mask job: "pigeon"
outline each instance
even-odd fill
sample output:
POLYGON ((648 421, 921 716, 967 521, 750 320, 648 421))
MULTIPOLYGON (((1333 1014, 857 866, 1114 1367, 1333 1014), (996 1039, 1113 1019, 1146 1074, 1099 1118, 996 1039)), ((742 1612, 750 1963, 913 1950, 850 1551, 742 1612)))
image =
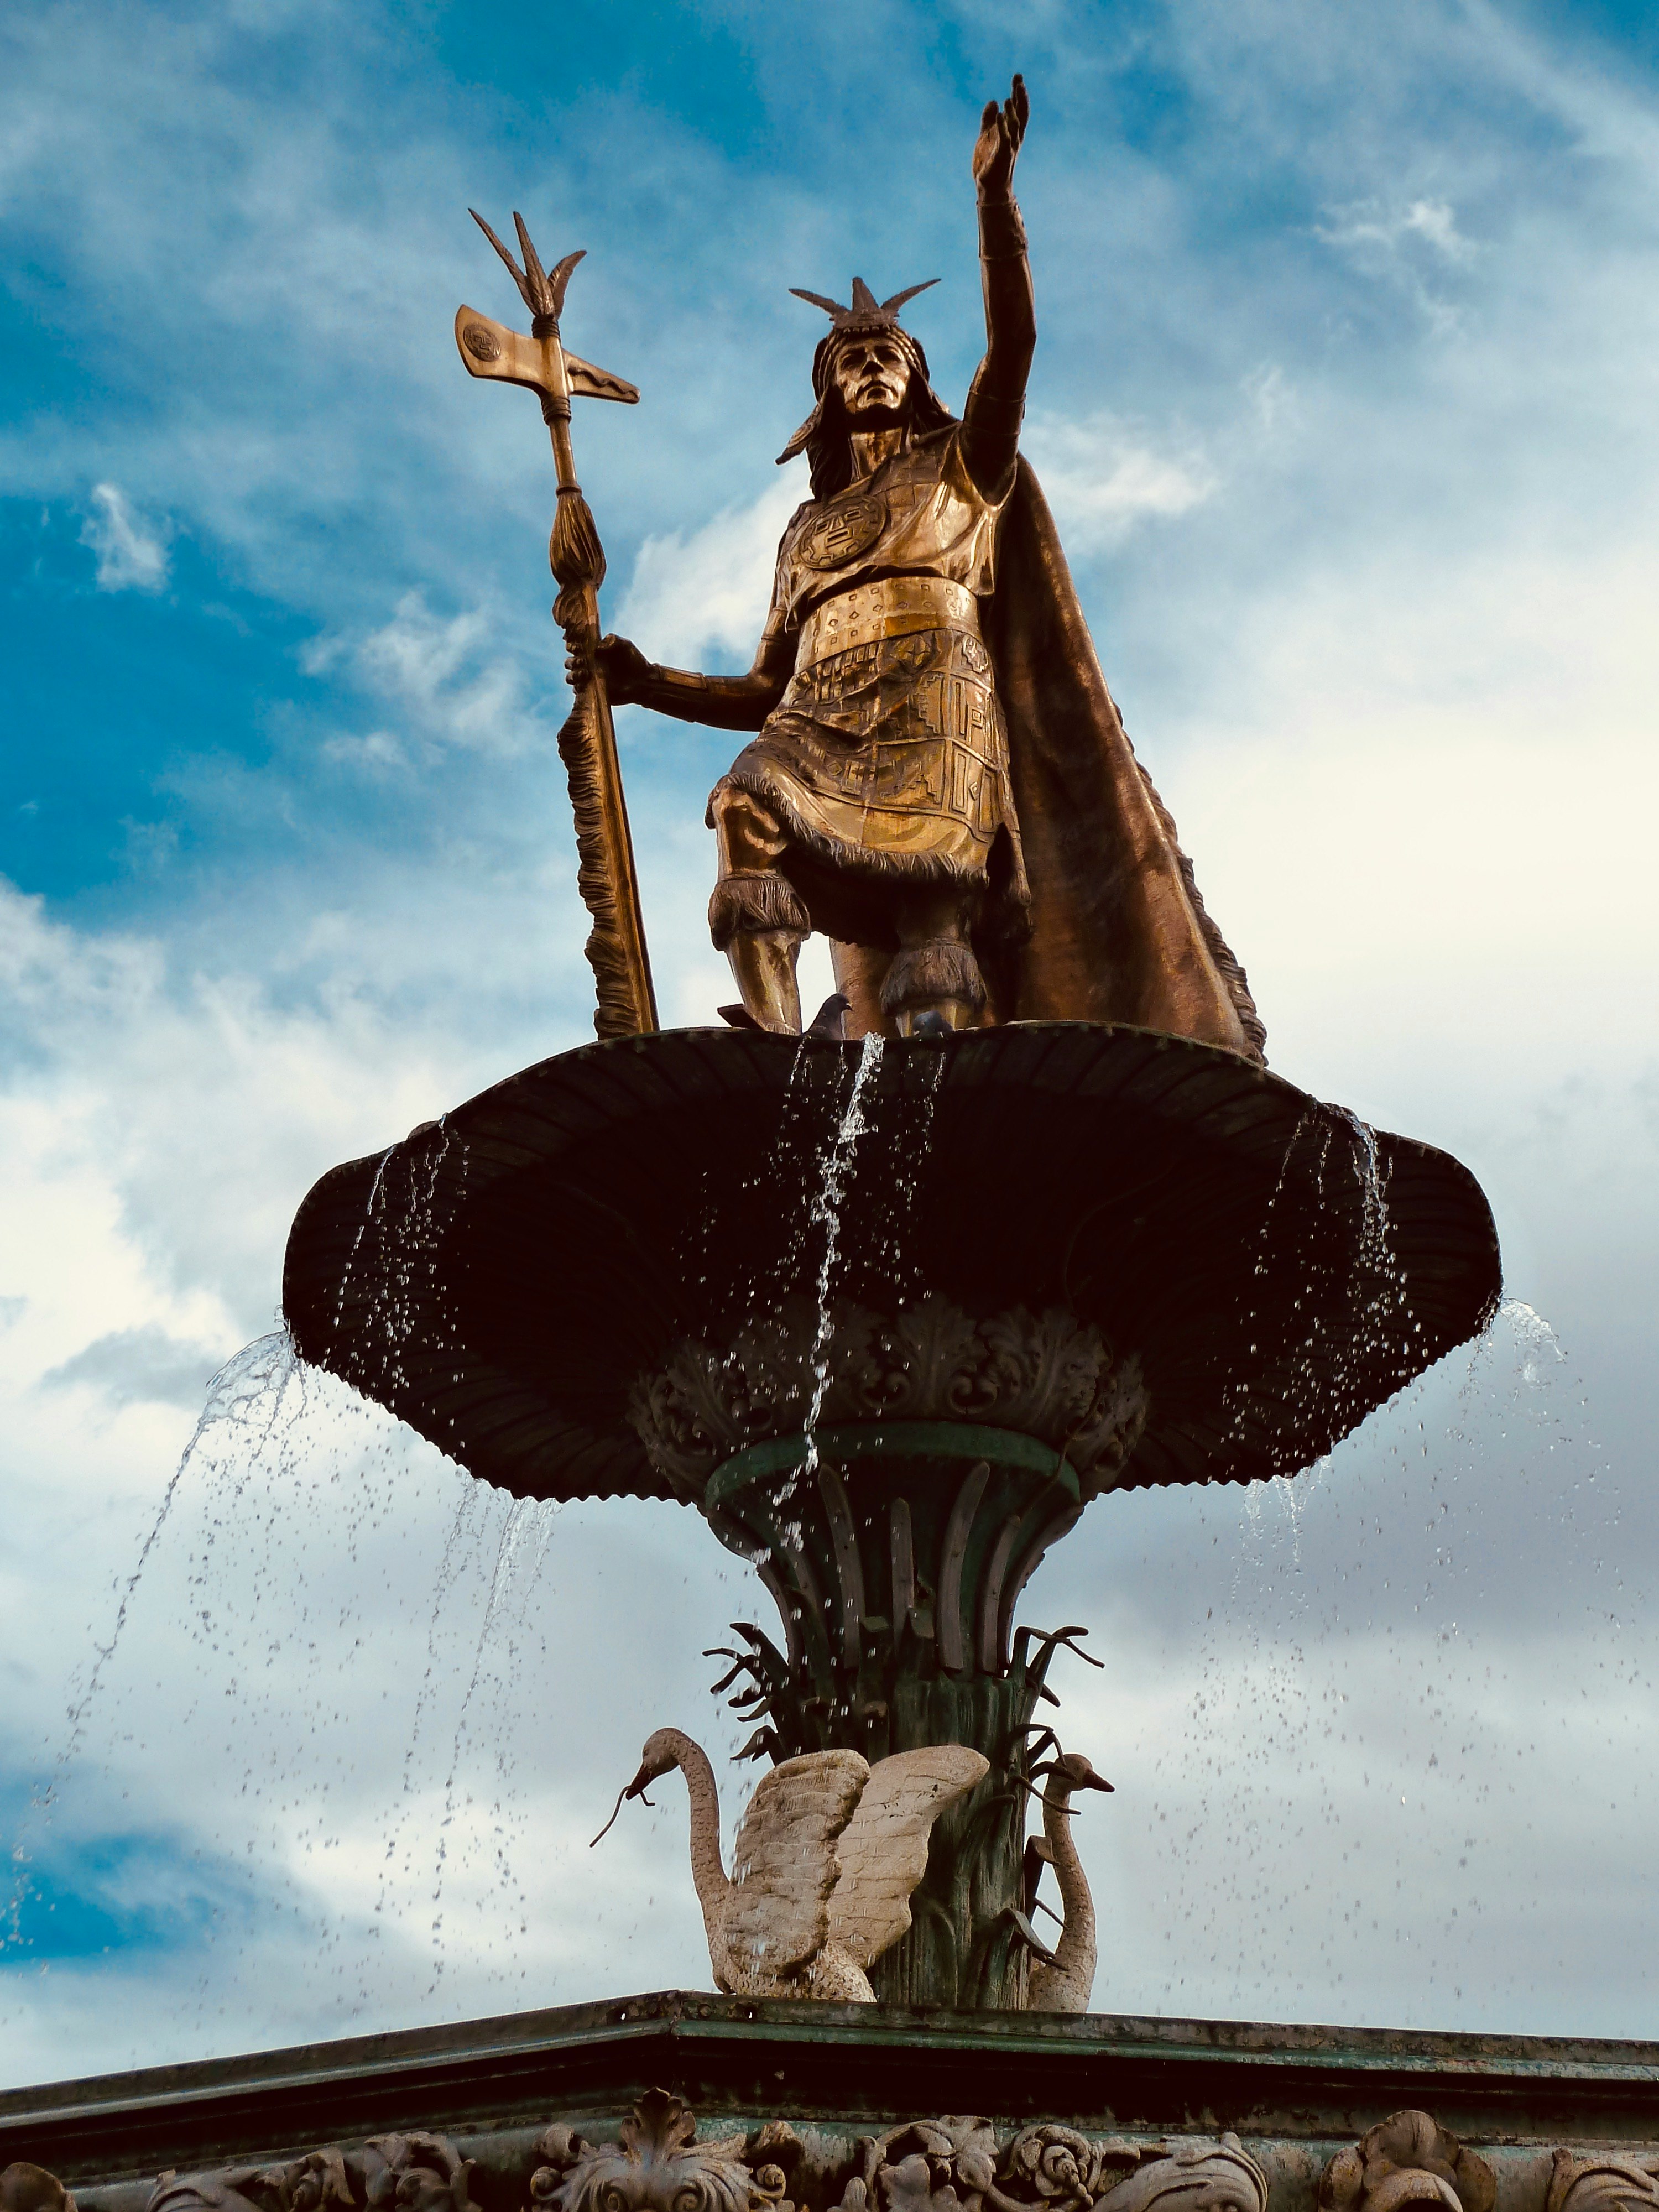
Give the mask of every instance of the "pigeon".
MULTIPOLYGON (((843 1036, 842 1018, 851 1002, 842 993, 832 993, 823 1002, 804 1033, 817 1038, 840 1042, 843 1036)), ((741 1004, 722 1006, 717 1010, 724 1020, 732 1028, 764 1032, 764 1026, 741 1004)))

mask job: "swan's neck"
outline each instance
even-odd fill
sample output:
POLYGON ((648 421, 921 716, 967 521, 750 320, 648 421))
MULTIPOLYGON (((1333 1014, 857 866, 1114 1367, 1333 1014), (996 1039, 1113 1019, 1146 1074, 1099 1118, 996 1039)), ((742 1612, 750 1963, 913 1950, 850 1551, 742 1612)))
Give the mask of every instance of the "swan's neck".
POLYGON ((1063 1927, 1055 1948, 1055 1968, 1067 1973, 1085 1962, 1092 1971, 1096 1953, 1096 1919, 1091 1891, 1071 1833, 1071 1784, 1060 1777, 1053 1777, 1044 1793, 1044 1830, 1052 1854, 1052 1863, 1064 1906, 1063 1927))
POLYGON ((690 1801, 691 1864, 694 1881, 712 1951, 724 1947, 720 1932, 720 1917, 730 1887, 721 1863, 720 1841, 720 1813, 717 1785, 712 1765, 699 1743, 678 1730, 665 1731, 676 1761, 684 1776, 690 1801))

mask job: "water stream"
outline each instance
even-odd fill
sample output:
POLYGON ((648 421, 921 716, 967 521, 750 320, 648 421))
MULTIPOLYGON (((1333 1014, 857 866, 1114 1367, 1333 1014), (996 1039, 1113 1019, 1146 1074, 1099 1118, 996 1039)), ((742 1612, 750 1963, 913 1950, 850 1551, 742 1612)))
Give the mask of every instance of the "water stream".
POLYGON ((823 1240, 816 1280, 816 1312, 811 1360, 811 1385, 805 1429, 806 1442, 805 1476, 815 1477, 818 1465, 817 1432, 829 1380, 829 1354, 834 1324, 831 1307, 832 1290, 840 1250, 843 1209, 854 1169, 858 1146, 870 1127, 866 1097, 880 1066, 884 1040, 872 1031, 864 1036, 848 1096, 835 1129, 822 1155, 818 1184, 809 1209, 809 1222, 823 1240))
MULTIPOLYGON (((155 1881, 199 1900, 204 1931, 175 1937, 185 1982, 160 1988, 146 2057, 500 2009, 700 1976, 679 1805, 667 1806, 654 1858, 644 1827, 594 1875, 583 1848, 647 1724, 671 1716, 708 1735, 709 1716, 685 1659, 728 1616, 732 1568, 713 1544, 688 1545, 680 1507, 524 1508, 473 1483, 342 1385, 299 1365, 279 1333, 227 1364, 135 1547, 21 1830, 5 1953, 33 1968, 44 1923, 26 1894, 97 1824, 181 1841, 155 1881)), ((1093 1622, 1109 1674, 1065 1681, 1064 1737, 1110 1772, 1120 1791, 1085 1841, 1103 1921, 1098 2005, 1130 2010, 1434 2020, 1447 2025, 1564 2026, 1525 2010, 1527 1960, 1586 1821, 1610 1881, 1634 1881, 1616 1840, 1651 1817, 1626 1722, 1651 1696, 1652 1636, 1623 1592, 1620 1501, 1593 1438, 1572 1364, 1545 1321, 1510 1299, 1480 1344, 1443 1362, 1310 1472, 1241 1492, 1128 1494, 1097 1507, 1043 1571, 1027 1612, 1093 1622), (1548 1802, 1528 1784, 1547 1751, 1548 1802)), ((815 1126, 799 1263, 814 1303, 806 1479, 813 1477, 851 1202, 880 1140, 892 1260, 901 1258, 945 1054, 921 1054, 893 1133, 879 1039, 838 1061, 833 1101, 800 1079, 793 1103, 815 1126)), ((1320 1133, 1331 1190, 1356 1211, 1355 1303, 1394 1337, 1412 1324, 1389 1252, 1389 1189, 1363 1123, 1320 1133)), ((448 1130, 406 1176, 377 1175, 368 1207, 431 1226, 445 1213, 448 1130)), ((1559 1989, 1576 1970, 1565 1925, 1545 1963, 1559 1989)), ((388 1329, 408 1327, 408 1280, 380 1297, 388 1329)))

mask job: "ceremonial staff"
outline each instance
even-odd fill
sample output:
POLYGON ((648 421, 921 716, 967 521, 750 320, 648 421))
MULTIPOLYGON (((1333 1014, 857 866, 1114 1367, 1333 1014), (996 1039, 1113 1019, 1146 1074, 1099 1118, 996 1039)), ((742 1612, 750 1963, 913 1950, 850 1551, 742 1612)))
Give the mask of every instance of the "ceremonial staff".
POLYGON ((544 272, 520 215, 513 216, 525 264, 522 270, 483 218, 471 211, 509 271, 533 320, 529 338, 463 305, 457 313, 454 332, 465 366, 473 376, 513 382, 538 393, 556 459, 557 498, 550 544, 550 562, 560 590, 552 611, 566 636, 574 696, 571 713, 558 736, 559 751, 567 769, 577 833, 580 891, 593 921, 586 949, 596 981, 595 1030, 601 1038, 654 1031, 659 1028, 610 702, 592 650, 599 635, 597 593, 606 571, 604 550, 575 474, 571 433, 571 398, 575 394, 636 404, 637 388, 565 350, 559 320, 569 275, 584 253, 579 249, 544 272))

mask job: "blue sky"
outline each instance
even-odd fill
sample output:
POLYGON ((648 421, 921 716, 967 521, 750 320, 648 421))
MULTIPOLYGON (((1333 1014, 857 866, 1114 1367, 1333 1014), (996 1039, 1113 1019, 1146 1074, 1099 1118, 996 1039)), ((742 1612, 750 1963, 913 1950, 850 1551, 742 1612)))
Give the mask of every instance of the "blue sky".
MULTIPOLYGON (((1649 10, 1401 0, 1370 11, 1303 0, 459 9, 246 0, 215 9, 22 6, 0 28, 0 603, 9 703, 0 750, 0 1790, 30 1869, 0 2001, 0 2067, 15 2079, 703 1978, 676 1808, 585 1851, 644 1732, 665 1718, 720 1736, 695 1661, 744 1594, 665 1509, 520 1516, 369 1416, 257 1361, 202 1431, 108 1661, 95 1658, 219 1363, 272 1327, 286 1224, 313 1176, 588 1031, 590 998, 556 732, 564 702, 544 559, 551 474, 533 405, 464 376, 449 330, 459 301, 509 319, 518 303, 465 210, 524 211, 545 258, 584 245, 565 319, 574 345, 641 387, 640 408, 579 410, 578 459, 611 557, 605 615, 663 660, 746 665, 781 524, 805 483, 772 459, 805 410, 817 318, 787 292, 943 279, 908 311, 946 400, 959 400, 981 342, 969 157, 979 104, 1024 70, 1034 115, 1020 168, 1041 325, 1025 443, 1054 504, 1109 677, 1262 1003, 1273 1065, 1296 1082, 1467 1158, 1494 1197, 1515 1305, 1476 1364, 1455 1363, 1291 1489, 1097 1510, 1031 1599, 1095 1624, 1109 1674, 1066 1684, 1082 1744, 1120 1784, 1090 1862, 1119 1935, 1096 1997, 1113 2008, 1636 2033, 1652 2016, 1651 1873, 1653 1631, 1626 1595, 1659 1562, 1651 1483, 1659 1080, 1651 858, 1659 589, 1659 40, 1649 10), (1394 1864, 1348 1894, 1364 1850, 1394 1864)), ((701 810, 730 741, 625 713, 621 734, 664 1018, 705 1021, 727 991, 702 920, 713 862, 701 810)))

